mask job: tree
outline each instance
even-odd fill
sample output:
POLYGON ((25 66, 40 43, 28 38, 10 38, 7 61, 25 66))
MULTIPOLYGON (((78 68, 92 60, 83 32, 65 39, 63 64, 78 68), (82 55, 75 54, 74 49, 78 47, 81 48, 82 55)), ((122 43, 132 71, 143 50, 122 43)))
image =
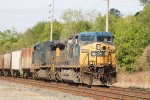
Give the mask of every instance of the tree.
POLYGON ((61 18, 65 21, 63 22, 69 23, 67 22, 72 22, 87 21, 91 23, 94 23, 97 16, 98 16, 98 12, 97 11, 93 9, 94 10, 89 10, 85 11, 80 9, 81 10, 78 10, 66 9, 63 13, 61 18))
POLYGON ((94 22, 92 30, 95 31, 105 31, 105 16, 103 16, 100 14, 99 14, 96 19, 95 24, 94 22))
POLYGON ((150 3, 150 0, 140 0, 140 4, 141 3, 144 5, 148 3, 149 1, 150 3))
POLYGON ((142 52, 143 47, 142 47, 144 43, 144 39, 139 30, 140 28, 137 21, 135 20, 137 19, 131 16, 129 16, 123 19, 119 19, 119 21, 117 21, 115 28, 115 42, 116 48, 117 52, 116 50, 117 61, 120 67, 125 70, 130 72, 135 70, 134 64, 136 61, 136 60, 142 52))
MULTIPOLYGON (((115 29, 114 25, 117 21, 119 19, 123 16, 122 15, 119 10, 118 10, 114 8, 110 9, 109 13, 110 11, 109 18, 109 32, 113 33, 114 34, 115 33, 114 30, 115 29)), ((98 31, 105 31, 106 21, 106 16, 102 16, 100 13, 96 19, 95 24, 94 22, 93 29, 91 30, 98 31)))
POLYGON ((90 21, 93 21, 92 15, 91 13, 95 14, 93 13, 96 11, 92 10, 91 12, 89 11, 85 13, 84 14, 82 10, 74 10, 68 9, 64 11, 62 15, 62 18, 64 21, 65 22, 62 30, 61 33, 60 39, 70 38, 71 37, 79 33, 84 31, 88 31, 91 30, 92 26, 92 23, 95 23, 90 21))
POLYGON ((110 11, 109 11, 111 15, 115 15, 117 17, 121 17, 123 15, 121 13, 118 9, 112 8, 111 7, 110 11))
POLYGON ((149 30, 150 24, 150 3, 146 4, 143 11, 142 10, 138 16, 136 16, 136 20, 138 21, 138 24, 140 28, 140 30, 139 30, 142 35, 143 33, 144 39, 144 43, 145 41, 144 46, 144 47, 150 44, 150 28, 149 30))
POLYGON ((1 44, 0 52, 1 54, 12 51, 12 50, 16 50, 18 47, 14 44, 17 43, 18 39, 20 36, 21 35, 17 32, 16 31, 15 29, 10 29, 12 30, 8 29, 2 32, 0 32, 0 46, 1 44))
POLYGON ((66 23, 71 22, 77 22, 83 20, 84 16, 83 17, 83 12, 80 10, 74 10, 68 9, 64 11, 62 15, 62 18, 66 23))

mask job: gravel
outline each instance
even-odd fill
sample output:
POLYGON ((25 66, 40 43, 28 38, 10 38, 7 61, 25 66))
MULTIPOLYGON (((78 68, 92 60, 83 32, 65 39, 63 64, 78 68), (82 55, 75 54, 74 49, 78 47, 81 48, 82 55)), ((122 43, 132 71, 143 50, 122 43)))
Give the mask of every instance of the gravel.
POLYGON ((12 83, 0 80, 0 100, 93 100, 93 99, 85 97, 78 96, 67 93, 65 93, 57 91, 43 89, 35 87, 28 86, 28 85, 12 83))

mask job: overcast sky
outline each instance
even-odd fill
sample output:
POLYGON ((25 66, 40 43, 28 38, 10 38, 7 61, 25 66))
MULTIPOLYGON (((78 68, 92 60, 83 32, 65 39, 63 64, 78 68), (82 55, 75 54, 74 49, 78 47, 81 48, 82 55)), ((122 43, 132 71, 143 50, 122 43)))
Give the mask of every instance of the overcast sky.
MULTIPOLYGON (((48 12, 49 12, 50 8, 49 6, 52 0, 0 0, 0 31, 2 31, 6 29, 9 29, 16 28, 17 31, 22 32, 31 27, 35 25, 37 22, 42 21, 47 21, 49 16, 50 16, 48 12)), ((55 18, 58 20, 60 20, 61 15, 64 9, 72 8, 73 9, 97 9, 100 13, 104 14, 106 10, 106 1, 104 0, 55 0, 55 18)), ((144 7, 140 6, 139 0, 110 0, 110 8, 114 8, 118 9, 123 15, 135 14, 138 11, 142 10, 143 8, 144 7)))

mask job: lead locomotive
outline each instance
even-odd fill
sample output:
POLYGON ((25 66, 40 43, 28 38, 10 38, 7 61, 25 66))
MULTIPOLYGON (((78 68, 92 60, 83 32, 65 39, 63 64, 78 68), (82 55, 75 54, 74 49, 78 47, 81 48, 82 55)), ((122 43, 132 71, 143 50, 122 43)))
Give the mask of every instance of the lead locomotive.
POLYGON ((61 81, 71 82, 78 83, 84 83, 88 85, 108 85, 112 84, 116 82, 116 72, 115 61, 116 63, 115 54, 115 47, 113 42, 113 38, 114 38, 112 34, 107 32, 83 32, 70 39, 66 40, 52 41, 51 43, 50 41, 36 44, 33 51, 32 58, 32 65, 30 73, 33 77, 34 78, 45 78, 50 80, 61 81))

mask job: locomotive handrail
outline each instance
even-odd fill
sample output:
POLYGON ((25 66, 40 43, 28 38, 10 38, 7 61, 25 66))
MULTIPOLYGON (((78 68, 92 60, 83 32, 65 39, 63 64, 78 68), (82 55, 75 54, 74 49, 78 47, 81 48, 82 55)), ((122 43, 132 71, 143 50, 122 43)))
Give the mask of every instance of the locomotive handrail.
POLYGON ((56 66, 54 64, 55 60, 53 55, 52 59, 51 70, 52 73, 54 73, 55 69, 54 67, 56 66))
POLYGON ((86 58, 90 55, 88 54, 90 53, 86 54, 84 58, 83 63, 81 66, 81 75, 83 72, 83 66, 86 60, 86 58))

